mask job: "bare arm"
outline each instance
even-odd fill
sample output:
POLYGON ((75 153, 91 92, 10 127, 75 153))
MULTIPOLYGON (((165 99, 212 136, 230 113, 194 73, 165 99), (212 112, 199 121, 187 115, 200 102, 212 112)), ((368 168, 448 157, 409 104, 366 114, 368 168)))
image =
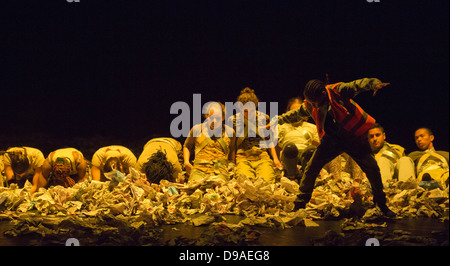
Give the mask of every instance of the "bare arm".
POLYGON ((230 139, 230 143, 229 150, 228 158, 229 162, 235 163, 236 151, 236 135, 234 129, 233 131, 233 135, 230 139))
POLYGON ((91 173, 92 171, 92 179, 96 181, 100 181, 101 175, 101 173, 100 169, 96 166, 92 166, 91 173))
POLYGON ((33 186, 30 192, 31 192, 31 194, 39 190, 39 188, 44 187, 47 185, 50 174, 52 169, 51 165, 49 161, 50 156, 43 162, 41 173, 38 175, 35 174, 34 178, 33 179, 33 186))
POLYGON ((74 150, 73 154, 75 161, 78 161, 77 169, 78 175, 78 181, 77 183, 83 182, 85 180, 86 174, 86 170, 87 166, 86 162, 82 156, 76 152, 74 150))
POLYGON ((5 171, 6 180, 7 182, 12 179, 14 178, 14 173, 11 166, 9 165, 5 165, 4 169, 5 171))
POLYGON ((271 155, 275 166, 277 167, 281 167, 281 162, 279 161, 277 153, 275 147, 271 147, 270 149, 269 147, 269 151, 271 155))
POLYGON ((183 146, 183 153, 184 165, 186 169, 186 173, 188 174, 190 173, 193 166, 192 165, 189 160, 190 160, 191 150, 194 148, 195 144, 195 137, 193 137, 193 131, 191 128, 191 130, 188 137, 186 139, 183 146))
POLYGON ((33 182, 32 180, 33 185, 30 191, 30 194, 32 194, 37 191, 40 187, 44 187, 47 185, 47 181, 43 176, 42 171, 42 167, 38 167, 37 169, 36 167, 35 173, 33 177, 33 182))

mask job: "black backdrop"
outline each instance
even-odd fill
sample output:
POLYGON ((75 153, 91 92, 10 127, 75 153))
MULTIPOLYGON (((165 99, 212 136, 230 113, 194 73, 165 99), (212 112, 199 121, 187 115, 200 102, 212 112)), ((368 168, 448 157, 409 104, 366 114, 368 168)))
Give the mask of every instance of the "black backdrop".
POLYGON ((184 101, 192 107, 193 93, 201 93, 203 102, 214 100, 234 102, 241 89, 248 86, 254 89, 262 102, 279 102, 279 112, 283 112, 289 98, 301 94, 305 83, 312 78, 324 79, 327 72, 331 82, 348 81, 364 77, 376 77, 391 84, 373 97, 369 93, 358 96, 355 100, 386 128, 388 141, 404 146, 408 152, 415 150, 413 131, 420 126, 427 126, 434 130, 436 137, 435 145, 437 149, 448 150, 449 123, 448 108, 449 99, 448 58, 448 1, 392 1, 382 0, 378 3, 365 0, 273 1, 244 0, 240 1, 102 1, 85 0, 70 3, 65 0, 39 1, 1 1, 1 53, 0 80, 2 115, 0 122, 0 149, 18 145, 38 146, 45 154, 61 146, 90 147, 86 153, 90 155, 103 145, 118 144, 129 146, 138 154, 147 140, 156 136, 170 136, 170 122, 178 115, 170 114, 170 106, 177 101, 184 101))

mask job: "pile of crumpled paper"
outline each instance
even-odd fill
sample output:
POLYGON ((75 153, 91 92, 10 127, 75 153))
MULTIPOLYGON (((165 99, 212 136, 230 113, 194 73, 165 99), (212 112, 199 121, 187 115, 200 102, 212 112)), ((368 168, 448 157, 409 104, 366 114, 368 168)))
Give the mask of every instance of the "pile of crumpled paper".
MULTIPOLYGON (((4 216, 11 216, 28 213, 35 215, 53 215, 61 217, 72 215, 83 217, 95 217, 99 215, 119 215, 126 216, 145 215, 150 218, 153 225, 184 223, 190 223, 196 226, 210 224, 216 221, 215 217, 226 214, 233 214, 245 217, 240 223, 251 225, 257 225, 283 228, 300 224, 306 226, 318 226, 311 220, 318 219, 340 219, 344 217, 361 216, 368 220, 381 214, 371 207, 371 189, 367 179, 362 177, 355 179, 342 172, 338 179, 323 171, 317 179, 316 184, 311 200, 305 209, 294 212, 294 201, 299 191, 299 184, 285 177, 279 177, 276 183, 270 184, 260 177, 252 179, 243 175, 238 176, 226 182, 215 176, 210 176, 198 181, 181 184, 162 180, 159 185, 149 183, 144 174, 132 169, 122 182, 108 181, 104 182, 92 181, 77 184, 70 188, 56 186, 40 190, 30 196, 31 184, 27 183, 21 190, 13 184, 8 188, 0 186, 0 213, 4 216)), ((388 206, 401 217, 427 216, 448 219, 448 188, 444 190, 438 189, 429 191, 417 186, 414 180, 404 182, 390 182, 385 191, 388 198, 388 206)))
POLYGON ((343 172, 337 178, 322 169, 321 173, 316 180, 315 187, 310 201, 307 205, 306 209, 310 217, 316 219, 338 219, 349 216, 362 216, 371 203, 372 197, 371 187, 367 178, 352 178, 347 172, 343 172))
POLYGON ((437 188, 432 190, 427 190, 417 185, 416 181, 411 179, 406 181, 390 182, 389 186, 385 190, 387 196, 389 200, 388 206, 401 217, 412 217, 421 216, 445 219, 448 220, 449 204, 449 188, 448 186, 444 189, 437 188))
POLYGON ((224 183, 219 177, 211 176, 199 181, 182 184, 172 183, 163 179, 159 185, 147 183, 145 175, 131 168, 131 173, 121 182, 108 181, 104 182, 91 181, 77 184, 73 187, 67 188, 56 186, 46 189, 42 188, 30 196, 31 183, 27 183, 24 188, 20 189, 13 184, 8 188, 0 187, 0 210, 3 216, 31 212, 35 215, 54 215, 58 216, 77 215, 81 217, 94 217, 100 214, 106 214, 130 216, 146 214, 151 216, 155 225, 190 222, 194 225, 210 224, 216 220, 211 217, 223 214, 235 214, 261 218, 260 222, 255 220, 247 222, 277 224, 282 227, 295 221, 301 222, 292 210, 294 206, 293 202, 299 191, 297 183, 284 177, 275 184, 269 184, 261 178, 251 179, 243 175, 224 183))
MULTIPOLYGON (((335 178, 324 170, 317 179, 315 188, 311 199, 306 208, 311 218, 318 219, 331 219, 356 216, 361 217, 366 221, 375 220, 383 215, 378 208, 373 208, 371 187, 367 178, 352 178, 346 174, 341 174, 341 178, 335 178)), ((388 207, 397 214, 396 218, 417 217, 428 217, 439 218, 442 220, 448 220, 449 214, 449 188, 442 189, 438 188, 431 190, 427 190, 417 185, 415 180, 411 179, 406 181, 389 180, 387 185, 384 189, 386 194, 388 207)))

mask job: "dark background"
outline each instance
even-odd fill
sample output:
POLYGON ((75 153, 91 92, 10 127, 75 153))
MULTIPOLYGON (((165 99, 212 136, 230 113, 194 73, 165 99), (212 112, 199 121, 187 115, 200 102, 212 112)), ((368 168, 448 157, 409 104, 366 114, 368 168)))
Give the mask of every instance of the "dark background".
POLYGON ((300 95, 307 81, 314 78, 324 79, 327 72, 331 82, 350 81, 365 77, 376 77, 391 84, 373 97, 368 93, 359 95, 355 100, 385 127, 388 142, 402 145, 410 152, 416 149, 413 134, 416 127, 427 126, 435 132, 435 148, 448 151, 449 121, 448 111, 449 71, 449 31, 448 0, 422 1, 383 1, 370 4, 367 0, 271 1, 244 0, 238 1, 104 1, 82 0, 78 3, 69 3, 65 0, 39 1, 16 0, 0 2, 1 41, 0 82, 2 115, 0 122, 0 149, 18 145, 32 146, 41 149, 45 156, 54 149, 70 146, 80 149, 88 159, 100 147, 113 144, 128 146, 139 156, 144 144, 153 137, 170 135, 170 122, 178 115, 170 114, 170 106, 176 101, 185 101, 192 108, 193 93, 202 93, 202 103, 212 100, 235 102, 240 90, 247 86, 252 87, 262 102, 279 102, 279 113, 284 112, 289 98, 300 95))

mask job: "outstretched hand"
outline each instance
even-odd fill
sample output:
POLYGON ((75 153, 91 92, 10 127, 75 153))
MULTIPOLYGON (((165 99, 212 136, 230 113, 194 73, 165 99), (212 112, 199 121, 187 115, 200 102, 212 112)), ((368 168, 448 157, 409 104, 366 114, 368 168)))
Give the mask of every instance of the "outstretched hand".
POLYGON ((374 90, 373 96, 375 96, 378 90, 388 85, 390 85, 390 83, 380 83, 376 85, 373 90, 374 90))

